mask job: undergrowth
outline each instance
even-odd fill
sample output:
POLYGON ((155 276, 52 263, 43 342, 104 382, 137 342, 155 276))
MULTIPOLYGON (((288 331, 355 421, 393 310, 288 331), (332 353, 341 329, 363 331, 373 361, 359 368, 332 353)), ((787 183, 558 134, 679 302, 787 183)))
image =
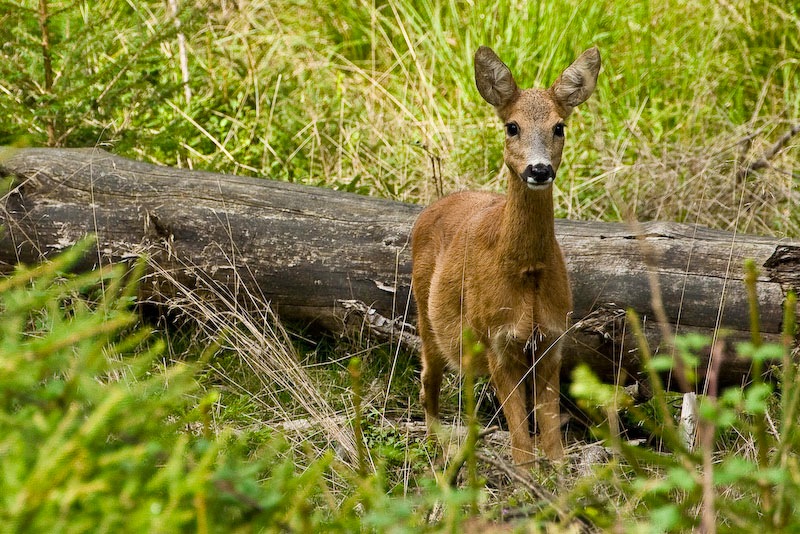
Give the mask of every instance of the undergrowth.
MULTIPOLYGON (((0 526, 5 531, 272 531, 367 530, 404 532, 499 528, 498 521, 527 532, 536 528, 664 532, 700 530, 707 532, 792 531, 800 527, 795 503, 800 496, 800 434, 797 430, 800 395, 794 385, 799 367, 791 358, 796 331, 794 294, 787 299, 782 344, 763 344, 756 328, 751 341, 740 345, 738 354, 753 361, 753 383, 716 392, 712 365, 709 394, 700 399, 696 434, 686 439, 659 376, 667 360, 650 357, 643 336, 640 347, 654 392, 648 408, 637 406, 622 388, 601 383, 587 368, 577 368, 569 391, 587 414, 597 416, 593 443, 570 446, 565 465, 540 464, 533 473, 512 467, 507 458, 496 454, 476 415, 478 387, 467 372, 464 378, 465 431, 447 452, 423 436, 387 419, 379 396, 368 393, 366 363, 359 358, 347 359, 348 386, 341 385, 344 407, 341 411, 309 398, 302 409, 275 413, 274 401, 298 405, 297 391, 280 393, 293 380, 304 380, 304 395, 321 395, 325 378, 304 376, 309 371, 296 354, 284 355, 282 383, 263 367, 253 382, 235 381, 213 362, 233 351, 246 366, 274 365, 283 344, 271 345, 278 330, 248 330, 248 320, 269 320, 240 308, 224 311, 224 293, 192 303, 187 290, 164 305, 180 304, 185 319, 207 322, 203 335, 177 344, 169 339, 175 336, 140 326, 133 305, 143 262, 133 272, 122 266, 73 275, 69 268, 92 246, 89 241, 36 268, 21 267, 0 281, 0 360, 4 369, 0 377, 0 526), (658 439, 654 446, 626 440, 614 420, 619 409, 658 439), (219 417, 245 398, 252 418, 219 417), (761 371, 774 368, 778 381, 763 381, 761 371), (195 314, 213 308, 220 323, 195 314), (602 461, 586 462, 585 457, 600 450, 602 461), (201 358, 193 358, 195 342, 204 347, 201 358)), ((677 342, 697 350, 710 339, 677 342)), ((466 340, 466 356, 483 349, 466 340)), ((638 317, 629 316, 631 327, 638 332, 638 317)))
POLYGON ((347 451, 328 449, 318 454, 310 447, 291 447, 291 442, 263 424, 259 432, 214 421, 213 412, 221 391, 204 387, 197 373, 222 350, 221 344, 208 344, 201 359, 192 362, 167 360, 164 339, 150 329, 137 326, 137 316, 132 307, 141 268, 128 273, 123 266, 72 276, 69 269, 93 243, 88 241, 52 261, 35 268, 20 267, 12 276, 0 279, 0 363, 0 473, 0 530, 7 532, 174 532, 354 530, 392 526, 395 531, 414 531, 428 527, 423 510, 433 502, 444 503, 450 522, 459 522, 460 495, 429 481, 428 490, 415 499, 393 499, 381 470, 351 471, 347 451))
MULTIPOLYGON (((620 388, 599 383, 585 367, 576 370, 571 392, 586 409, 599 412, 599 420, 612 421, 615 415, 607 415, 612 407, 622 407, 664 443, 661 451, 644 448, 621 439, 612 425, 604 423, 596 429, 618 456, 612 461, 596 468, 595 476, 579 481, 571 495, 586 506, 586 513, 600 527, 624 526, 625 530, 728 532, 791 532, 800 528, 800 520, 794 506, 799 491, 797 417, 800 398, 793 386, 799 366, 792 358, 796 336, 796 296, 790 293, 785 304, 783 340, 781 344, 762 343, 757 329, 753 331, 751 341, 739 345, 738 354, 753 361, 753 381, 746 388, 734 387, 719 391, 717 386, 722 358, 720 340, 712 348, 712 369, 707 379, 710 383, 709 394, 700 398, 696 430, 687 436, 678 424, 675 412, 668 405, 668 396, 655 372, 665 368, 650 356, 635 315, 628 314, 640 340, 640 349, 655 389, 652 403, 660 417, 646 413, 620 388), (596 488, 611 486, 623 496, 624 500, 599 498, 596 488), (771 367, 778 369, 778 383, 764 381, 762 371, 771 367)), ((696 348, 712 345, 711 339, 694 339, 696 348)), ((755 274, 749 283, 755 285, 755 274)))

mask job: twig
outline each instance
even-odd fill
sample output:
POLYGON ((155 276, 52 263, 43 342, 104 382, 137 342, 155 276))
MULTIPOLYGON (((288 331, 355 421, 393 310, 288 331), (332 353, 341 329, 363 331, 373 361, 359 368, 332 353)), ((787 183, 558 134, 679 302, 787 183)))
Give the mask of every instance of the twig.
MULTIPOLYGON (((700 532, 704 534, 714 534, 716 530, 716 518, 715 491, 713 479, 713 462, 714 442, 716 431, 714 423, 706 419, 699 419, 697 429, 697 442, 702 458, 703 465, 701 477, 702 493, 700 532)), ((723 360, 722 353, 724 343, 719 339, 712 345, 712 353, 708 395, 706 401, 713 406, 717 403, 720 368, 723 360)))
MULTIPOLYGON (((45 82, 44 91, 49 97, 52 92, 54 81, 54 77, 52 65, 52 57, 49 26, 50 16, 48 13, 48 0, 39 0, 38 13, 38 21, 41 34, 41 42, 43 63, 45 82)), ((48 140, 48 146, 56 146, 57 142, 56 138, 55 123, 55 118, 51 117, 46 120, 46 125, 48 140)))
POLYGON ((485 429, 478 433, 478 438, 481 439, 495 433, 496 432, 500 430, 499 426, 494 425, 485 429))
POLYGON ((181 23, 179 16, 179 11, 178 0, 168 0, 170 14, 173 18, 175 27, 177 30, 177 36, 179 52, 179 59, 184 95, 187 106, 191 103, 192 94, 190 84, 188 64, 188 60, 185 35, 180 29, 181 23))
POLYGON ((776 156, 778 152, 784 148, 791 138, 800 133, 800 124, 796 124, 790 128, 790 130, 783 135, 770 147, 763 153, 762 157, 752 162, 738 171, 736 176, 738 181, 743 181, 752 173, 769 166, 769 161, 776 156))
POLYGON ((423 150, 429 158, 431 164, 432 176, 436 191, 437 198, 442 198, 444 194, 442 174, 442 157, 434 152, 428 145, 420 142, 415 142, 410 145, 423 150))
MULTIPOLYGON (((566 525, 570 520, 570 516, 557 502, 556 496, 551 493, 533 480, 530 476, 525 474, 522 470, 495 456, 480 453, 476 453, 476 459, 490 465, 507 476, 514 482, 520 485, 533 495, 540 500, 545 502, 556 512, 560 519, 566 525)), ((572 520, 577 522, 583 527, 582 532, 591 529, 593 525, 580 517, 573 517, 572 520)))
POLYGON ((336 310, 345 327, 352 326, 366 327, 369 332, 378 341, 385 342, 393 339, 398 341, 405 348, 412 351, 420 350, 421 342, 419 337, 415 333, 416 329, 412 324, 405 322, 403 316, 390 319, 382 315, 370 306, 359 300, 338 300, 337 305, 342 311, 336 310))
POLYGON ((490 465, 494 468, 499 470, 513 481, 521 485, 535 497, 552 505, 557 512, 562 518, 566 515, 564 511, 559 508, 555 505, 556 497, 547 490, 538 484, 529 476, 525 475, 521 469, 493 455, 489 455, 481 453, 476 453, 476 458, 481 461, 490 465))
MULTIPOLYGON (((446 481, 448 485, 453 486, 455 485, 460 471, 466 463, 468 459, 470 451, 477 443, 479 441, 485 437, 490 435, 499 430, 499 426, 493 426, 479 432, 475 436, 475 443, 470 446, 464 447, 460 450, 458 455, 454 460, 446 474, 446 481)), ((477 453, 475 453, 475 458, 478 458, 477 453)))
POLYGON ((353 429, 358 461, 358 472, 361 477, 367 476, 367 466, 366 462, 367 454, 367 448, 364 439, 363 431, 362 404, 362 379, 361 360, 355 357, 350 360, 348 368, 351 378, 354 415, 353 429))

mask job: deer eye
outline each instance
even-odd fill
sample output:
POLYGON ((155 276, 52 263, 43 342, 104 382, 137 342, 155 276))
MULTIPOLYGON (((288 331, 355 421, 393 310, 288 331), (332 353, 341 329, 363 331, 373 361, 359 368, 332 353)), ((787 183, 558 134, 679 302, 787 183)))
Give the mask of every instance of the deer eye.
POLYGON ((554 126, 553 133, 555 137, 564 137, 564 132, 565 124, 563 123, 558 123, 554 126))
POLYGON ((517 136, 519 133, 519 126, 515 123, 507 123, 505 126, 506 131, 508 136, 511 137, 517 136))

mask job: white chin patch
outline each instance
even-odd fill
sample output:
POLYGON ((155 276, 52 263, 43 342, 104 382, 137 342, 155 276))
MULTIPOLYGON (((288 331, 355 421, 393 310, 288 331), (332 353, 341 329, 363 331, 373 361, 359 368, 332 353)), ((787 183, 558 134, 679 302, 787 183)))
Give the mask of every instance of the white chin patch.
POLYGON ((538 190, 545 189, 551 186, 554 180, 550 179, 544 182, 537 182, 532 178, 527 178, 526 183, 527 187, 532 190, 538 190))

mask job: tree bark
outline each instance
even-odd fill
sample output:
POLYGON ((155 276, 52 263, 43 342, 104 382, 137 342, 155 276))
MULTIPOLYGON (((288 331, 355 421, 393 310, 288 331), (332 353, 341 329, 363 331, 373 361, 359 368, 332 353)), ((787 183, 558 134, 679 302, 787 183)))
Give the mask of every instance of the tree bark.
MULTIPOLYGON (((18 262, 35 263, 93 233, 97 236, 96 252, 86 258, 85 267, 129 260, 145 252, 184 285, 195 288, 200 277, 236 293, 243 290, 262 296, 282 318, 340 330, 347 325, 364 325, 414 346, 414 307, 410 297, 409 231, 422 207, 296 184, 158 166, 116 156, 97 149, 21 149, 0 154, 0 172, 14 178, 11 191, 2 198, 3 233, 0 239, 0 264, 7 270, 18 262)), ((742 264, 749 257, 759 266, 758 300, 762 332, 767 339, 778 339, 782 326, 782 304, 788 290, 800 288, 800 242, 717 231, 692 225, 652 222, 636 228, 626 224, 556 220, 556 232, 567 260, 573 287, 575 324, 566 338, 564 373, 584 361, 604 378, 629 381, 640 377, 641 362, 624 315, 629 308, 640 314, 650 349, 671 352, 661 337, 665 334, 696 332, 711 336, 724 331, 728 341, 747 338, 750 324, 742 264), (651 273, 658 282, 667 325, 656 324, 651 273)), ((736 358, 728 345, 719 386, 746 381, 750 363, 736 358)), ((169 295, 170 286, 155 273, 143 286, 144 291, 169 295)), ((707 351, 697 367, 697 389, 702 389, 709 364, 707 351)))

